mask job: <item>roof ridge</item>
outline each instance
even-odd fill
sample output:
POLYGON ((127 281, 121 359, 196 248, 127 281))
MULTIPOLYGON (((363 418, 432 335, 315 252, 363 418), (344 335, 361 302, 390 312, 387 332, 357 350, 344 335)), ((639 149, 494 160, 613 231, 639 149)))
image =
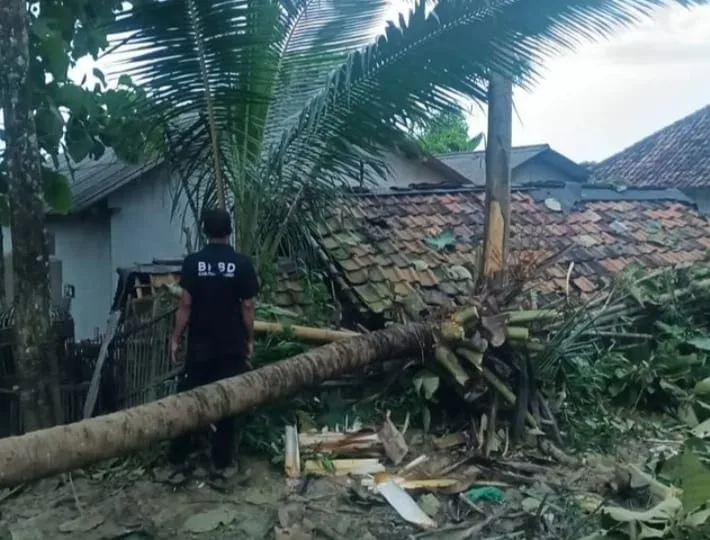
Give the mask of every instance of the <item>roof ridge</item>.
MULTIPOLYGON (((485 149, 479 150, 459 151, 452 152, 436 153, 431 155, 437 158, 441 158, 451 156, 463 155, 480 154, 485 153, 485 149)), ((513 146, 510 150, 529 150, 537 148, 541 150, 545 150, 552 149, 548 143, 538 143, 540 144, 523 145, 513 146)))

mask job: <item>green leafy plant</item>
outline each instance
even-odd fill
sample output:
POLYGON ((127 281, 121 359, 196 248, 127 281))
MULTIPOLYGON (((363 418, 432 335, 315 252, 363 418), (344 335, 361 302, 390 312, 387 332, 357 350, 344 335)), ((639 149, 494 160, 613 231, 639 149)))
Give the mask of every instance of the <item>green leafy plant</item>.
POLYGON ((522 85, 532 84, 545 54, 574 46, 573 36, 604 36, 612 28, 636 20, 654 4, 643 0, 554 2, 543 6, 531 0, 491 3, 478 0, 415 0, 396 22, 383 24, 390 3, 384 0, 299 0, 200 2, 193 0, 136 1, 125 7, 108 31, 129 36, 132 63, 125 68, 145 89, 152 105, 146 115, 169 127, 166 154, 180 178, 175 210, 194 220, 205 207, 217 204, 235 209, 237 248, 253 256, 259 266, 267 263, 285 246, 292 249, 309 245, 303 230, 312 231, 342 188, 376 179, 386 173, 386 151, 412 147, 407 126, 423 125, 443 115, 460 113, 462 100, 485 100, 488 76, 493 71, 509 75, 522 85))
MULTIPOLYGON (((135 162, 160 145, 161 132, 154 131, 139 112, 138 103, 145 105, 146 95, 140 88, 133 85, 129 77, 120 78, 116 87, 110 88, 104 75, 99 69, 94 69, 93 74, 97 81, 92 89, 86 86, 86 76, 79 83, 72 80, 70 73, 79 59, 89 55, 95 59, 109 48, 107 25, 115 16, 115 11, 122 3, 115 0, 106 0, 61 2, 53 0, 41 0, 28 3, 30 62, 27 83, 31 93, 36 131, 42 159, 43 193, 45 201, 55 212, 66 213, 71 208, 70 181, 77 164, 86 159, 99 159, 109 147, 123 160, 135 162)), ((0 149, 0 196, 7 198, 8 190, 4 151, 0 149)), ((0 212, 0 220, 4 226, 9 222, 8 212, 0 212)))
POLYGON ((430 122, 414 130, 415 135, 424 150, 433 153, 441 153, 471 151, 477 150, 483 140, 483 134, 480 133, 473 137, 468 136, 468 126, 463 111, 436 115, 430 122))

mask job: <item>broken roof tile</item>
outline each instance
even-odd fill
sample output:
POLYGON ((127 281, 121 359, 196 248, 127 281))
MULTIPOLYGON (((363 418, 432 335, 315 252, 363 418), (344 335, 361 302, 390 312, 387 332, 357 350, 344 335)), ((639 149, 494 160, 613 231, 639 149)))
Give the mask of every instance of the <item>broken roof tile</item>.
MULTIPOLYGON (((483 233, 483 194, 464 190, 458 192, 438 193, 394 194, 382 196, 355 196, 347 198, 346 205, 369 217, 369 221, 338 218, 327 221, 329 234, 317 240, 327 255, 339 263, 345 277, 369 311, 379 312, 389 309, 394 299, 417 293, 429 303, 469 293, 472 282, 472 269, 478 265, 478 255, 483 233), (424 243, 426 239, 449 228, 456 234, 456 245, 435 249, 424 243), (384 233, 383 239, 373 238, 371 231, 377 229, 384 233), (376 224, 387 222, 387 229, 376 224)), ((542 294, 565 291, 569 262, 575 262, 570 283, 576 291, 591 293, 612 275, 633 264, 652 266, 681 264, 705 259, 710 248, 710 223, 691 207, 677 202, 660 200, 584 201, 567 213, 553 213, 541 202, 536 202, 529 193, 514 192, 512 198, 511 259, 538 261, 560 252, 571 243, 572 248, 564 252, 558 263, 549 266, 534 287, 542 294)))

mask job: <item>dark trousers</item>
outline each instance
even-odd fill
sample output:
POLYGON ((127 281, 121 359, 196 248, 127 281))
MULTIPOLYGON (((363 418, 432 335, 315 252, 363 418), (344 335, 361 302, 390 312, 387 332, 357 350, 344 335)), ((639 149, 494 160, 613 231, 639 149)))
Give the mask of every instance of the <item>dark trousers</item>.
MULTIPOLYGON (((223 355, 209 355, 202 351, 188 351, 185 371, 178 384, 178 392, 188 391, 200 386, 243 373, 247 368, 246 359, 243 355, 235 354, 223 355)), ((222 419, 214 424, 215 430, 212 434, 211 454, 213 463, 216 468, 224 468, 231 465, 235 451, 235 445, 239 437, 239 427, 235 416, 222 419)), ((172 442, 169 454, 170 461, 175 464, 182 464, 193 449, 194 439, 193 434, 187 434, 176 439, 172 442)))

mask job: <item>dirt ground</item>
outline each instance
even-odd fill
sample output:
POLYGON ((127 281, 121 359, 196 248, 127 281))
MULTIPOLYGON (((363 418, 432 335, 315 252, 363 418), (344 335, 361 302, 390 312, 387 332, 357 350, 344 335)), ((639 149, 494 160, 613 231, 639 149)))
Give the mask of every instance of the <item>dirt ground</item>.
MULTIPOLYGON (((532 463, 536 472, 523 474, 511 468, 509 477, 483 474, 476 485, 497 484, 506 496, 503 503, 480 501, 470 504, 455 495, 437 495, 424 501, 421 494, 413 495, 423 509, 432 515, 443 530, 436 535, 428 535, 407 524, 385 501, 361 487, 359 481, 347 478, 310 478, 300 485, 288 484, 282 467, 256 457, 242 457, 240 473, 226 486, 214 486, 200 467, 177 486, 167 480, 171 472, 156 452, 104 463, 90 470, 53 478, 27 485, 17 492, 0 491, 0 540, 44 540, 50 538, 69 538, 81 540, 199 539, 290 540, 345 539, 363 540, 436 539, 461 538, 455 535, 498 514, 474 537, 512 539, 560 539, 585 524, 594 528, 593 520, 586 520, 575 501, 577 496, 592 493, 602 494, 613 475, 619 456, 585 456, 582 467, 567 468, 519 453, 506 456, 507 463, 532 463)), ((634 462, 642 462, 649 447, 647 442, 632 443, 634 462)))
POLYGON ((199 470, 182 485, 177 486, 155 479, 165 470, 160 467, 150 471, 140 467, 124 467, 118 472, 92 475, 72 475, 73 490, 67 478, 44 480, 29 486, 0 504, 0 526, 11 533, 11 540, 36 540, 61 537, 91 540, 118 539, 219 539, 223 538, 252 539, 272 538, 275 525, 279 525, 279 513, 303 512, 315 528, 314 538, 327 537, 367 539, 406 538, 412 530, 386 505, 378 505, 368 508, 347 500, 347 480, 323 478, 311 480, 301 495, 292 495, 287 500, 287 487, 283 472, 267 461, 251 457, 243 459, 242 472, 229 483, 226 489, 214 487, 200 477, 199 470), (191 532, 190 518, 210 511, 218 511, 231 523, 206 532, 191 532))

